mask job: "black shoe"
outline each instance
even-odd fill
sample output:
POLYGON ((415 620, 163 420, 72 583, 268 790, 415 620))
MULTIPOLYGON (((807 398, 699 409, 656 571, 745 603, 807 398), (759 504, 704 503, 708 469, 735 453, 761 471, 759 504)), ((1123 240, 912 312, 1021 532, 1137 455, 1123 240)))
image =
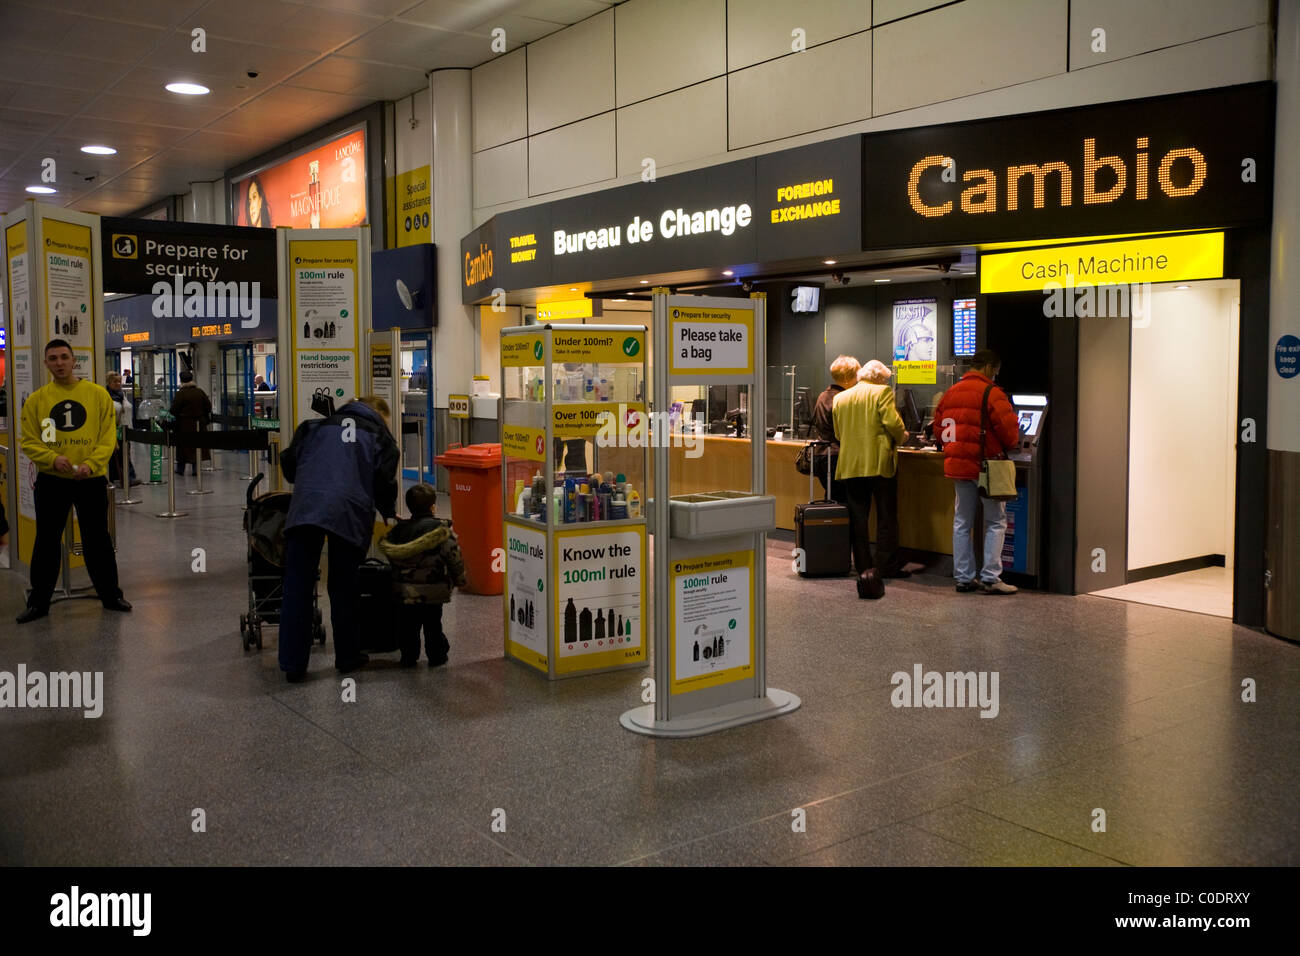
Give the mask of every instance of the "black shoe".
POLYGON ((300 683, 304 681, 306 676, 306 671, 286 671, 285 674, 286 681, 289 683, 300 683))
POLYGON ((102 602, 104 609, 112 611, 125 612, 130 612, 132 609, 132 604, 122 597, 109 601, 102 602))
POLYGON ((29 606, 25 611, 16 617, 17 624, 25 624, 48 615, 48 607, 43 607, 29 606))
POLYGON ((975 581, 971 581, 967 582, 957 582, 954 589, 959 593, 971 593, 980 589, 979 583, 975 581))
POLYGON ((336 662, 336 670, 340 673, 349 673, 364 667, 369 661, 369 655, 362 653, 351 661, 346 663, 340 663, 336 662))
POLYGON ((434 668, 444 666, 448 661, 448 657, 444 655, 438 658, 429 659, 428 664, 429 668, 434 668))
POLYGON ((418 658, 412 658, 410 659, 404 658, 399 659, 399 667, 406 668, 412 668, 418 665, 418 658))

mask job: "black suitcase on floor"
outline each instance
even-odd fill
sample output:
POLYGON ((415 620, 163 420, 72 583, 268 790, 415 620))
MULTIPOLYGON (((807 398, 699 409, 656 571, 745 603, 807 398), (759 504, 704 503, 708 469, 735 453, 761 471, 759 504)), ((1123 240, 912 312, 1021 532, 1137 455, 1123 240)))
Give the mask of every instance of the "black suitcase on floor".
POLYGON ((361 651, 366 652, 384 653, 398 650, 396 619, 396 603, 392 588, 392 568, 388 563, 370 557, 361 563, 358 570, 359 591, 360 595, 358 605, 361 635, 361 651))
MULTIPOLYGON (((807 504, 796 504, 794 516, 796 547, 802 551, 804 568, 798 572, 803 577, 840 576, 850 572, 852 560, 848 510, 846 506, 831 500, 813 500, 813 478, 817 470, 815 466, 809 472, 810 500, 807 504)), ((829 494, 833 476, 828 473, 827 490, 829 494)), ((830 444, 818 441, 809 443, 815 446, 830 444)))

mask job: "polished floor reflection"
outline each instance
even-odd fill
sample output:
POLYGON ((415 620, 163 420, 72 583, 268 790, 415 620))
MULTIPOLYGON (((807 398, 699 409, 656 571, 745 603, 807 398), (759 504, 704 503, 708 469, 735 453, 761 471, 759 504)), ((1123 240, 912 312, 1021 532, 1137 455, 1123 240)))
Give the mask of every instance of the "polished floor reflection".
POLYGON ((1028 594, 1008 598, 956 594, 949 580, 923 576, 895 583, 881 602, 858 601, 849 580, 802 581, 791 572, 787 543, 769 547, 769 680, 803 697, 803 708, 789 716, 694 740, 648 740, 621 729, 617 717, 638 703, 648 669, 549 683, 500 657, 500 599, 457 595, 445 616, 453 651, 447 668, 406 671, 383 659, 357 675, 357 702, 343 703, 330 649, 315 653, 307 682, 287 686, 276 667, 274 631, 262 653, 240 651, 237 620, 247 598, 241 484, 232 470, 214 475, 217 494, 184 500, 189 517, 161 520, 165 490, 144 488, 146 503, 118 513, 120 572, 133 615, 104 615, 95 601, 61 602, 43 621, 16 628, 24 581, 15 572, 0 572, 0 671, 103 671, 106 704, 99 720, 71 710, 0 709, 0 862, 11 864, 408 864, 1209 865, 1300 864, 1300 720, 1300 648, 1213 617, 1099 598, 1028 594), (901 708, 898 674, 914 675, 997 672, 997 709, 923 706, 951 698, 947 684, 901 708), (206 549, 206 572, 192 572, 194 548, 206 549))

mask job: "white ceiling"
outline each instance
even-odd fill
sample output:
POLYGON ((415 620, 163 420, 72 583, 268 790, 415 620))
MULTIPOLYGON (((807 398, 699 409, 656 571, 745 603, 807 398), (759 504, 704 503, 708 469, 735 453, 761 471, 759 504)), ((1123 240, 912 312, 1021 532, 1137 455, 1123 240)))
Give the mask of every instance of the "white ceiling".
POLYGON ((617 0, 0 0, 0 211, 14 210, 29 196, 24 187, 39 184, 43 158, 56 159, 58 194, 42 199, 80 210, 120 216, 172 194, 189 192, 189 182, 218 180, 225 170, 374 101, 399 99, 427 86, 427 70, 475 66, 498 55, 491 50, 491 30, 502 27, 510 50, 612 7, 617 0), (166 92, 164 84, 184 78, 210 87, 208 96, 188 97, 166 92), (118 155, 100 158, 80 153, 80 146, 96 142, 116 147, 118 155), (191 52, 191 30, 206 30, 206 53, 191 52))

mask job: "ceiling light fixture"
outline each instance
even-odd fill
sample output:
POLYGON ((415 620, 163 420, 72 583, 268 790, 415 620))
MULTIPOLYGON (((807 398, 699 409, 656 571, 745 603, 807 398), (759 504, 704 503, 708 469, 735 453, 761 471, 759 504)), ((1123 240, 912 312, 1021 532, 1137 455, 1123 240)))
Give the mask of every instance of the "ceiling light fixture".
POLYGON ((171 92, 184 95, 204 95, 210 92, 209 88, 196 83, 184 82, 179 81, 166 84, 165 88, 171 92))
POLYGON ((723 275, 730 277, 734 275, 734 270, 723 270, 723 275))
POLYGON ((30 193, 43 195, 56 193, 58 191, 52 187, 37 185, 32 186, 27 186, 26 191, 30 193))
POLYGON ((887 283, 892 280, 889 278, 877 278, 873 280, 876 283, 887 283))
POLYGON ((575 287, 570 287, 569 291, 572 292, 576 292, 579 290, 575 287))
POLYGON ((87 145, 80 148, 83 153, 95 155, 114 155, 118 152, 115 148, 104 145, 87 145))
POLYGON ((649 280, 639 280, 641 285, 642 284, 649 284, 649 280))
POLYGON ((825 265, 833 265, 837 264, 837 260, 833 259, 827 259, 823 261, 825 265))
POLYGON ((1190 290, 1191 286, 1184 284, 1179 285, 1175 286, 1175 290, 1190 290))

